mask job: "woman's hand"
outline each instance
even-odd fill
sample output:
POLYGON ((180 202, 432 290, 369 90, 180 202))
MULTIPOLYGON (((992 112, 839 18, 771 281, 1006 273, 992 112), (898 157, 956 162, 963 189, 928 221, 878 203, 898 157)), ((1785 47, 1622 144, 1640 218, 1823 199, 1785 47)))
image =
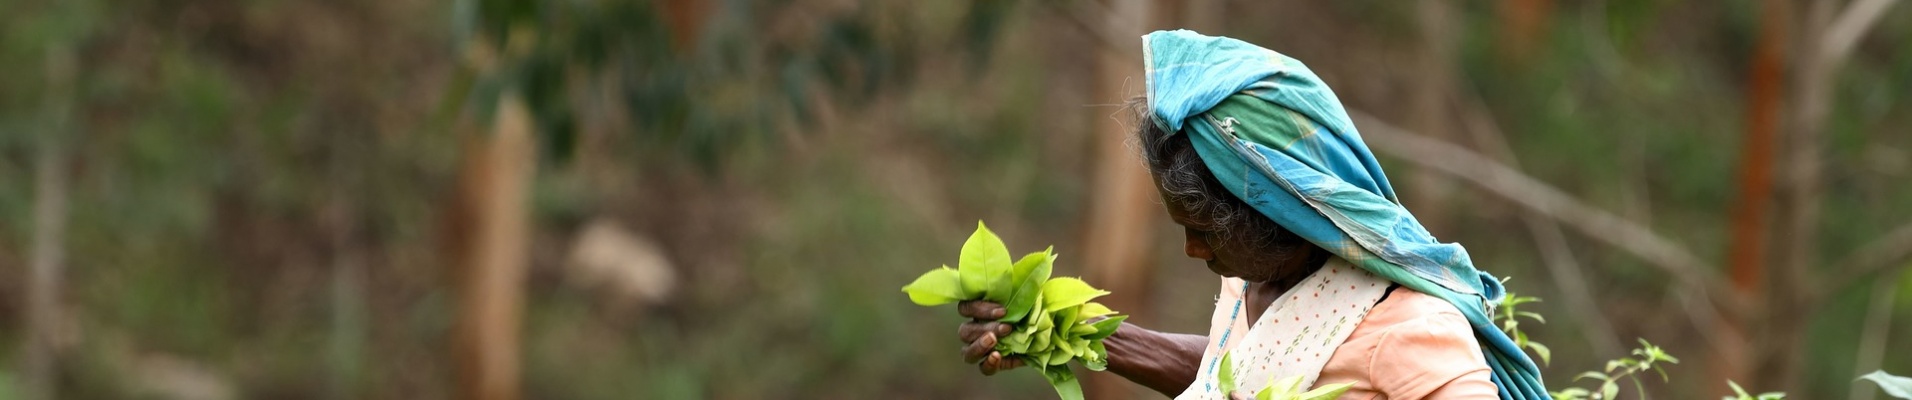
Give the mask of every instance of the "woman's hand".
POLYGON ((961 315, 972 319, 959 326, 959 339, 966 344, 963 348, 964 362, 969 363, 978 363, 980 371, 985 375, 992 375, 997 372, 1023 366, 1023 361, 1017 358, 1005 357, 994 349, 1000 337, 1008 335, 1014 329, 1011 325, 995 322, 1006 314, 1006 310, 1001 304, 980 300, 959 302, 958 310, 961 315))

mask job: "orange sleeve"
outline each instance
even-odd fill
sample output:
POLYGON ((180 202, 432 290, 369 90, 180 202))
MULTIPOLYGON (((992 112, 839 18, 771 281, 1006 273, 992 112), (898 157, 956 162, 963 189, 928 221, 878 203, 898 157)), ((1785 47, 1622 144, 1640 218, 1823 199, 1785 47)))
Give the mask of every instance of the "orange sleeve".
POLYGON ((1491 381, 1491 372, 1468 323, 1457 311, 1443 311, 1426 314, 1395 324, 1385 331, 1370 354, 1368 375, 1376 391, 1386 394, 1389 399, 1498 399, 1497 388, 1491 381))
POLYGON ((1365 316, 1363 321, 1326 364, 1316 385, 1350 382, 1354 385, 1339 398, 1368 400, 1457 399, 1498 399, 1498 394, 1484 357, 1468 323, 1453 306, 1440 299, 1405 288, 1398 288, 1365 316))

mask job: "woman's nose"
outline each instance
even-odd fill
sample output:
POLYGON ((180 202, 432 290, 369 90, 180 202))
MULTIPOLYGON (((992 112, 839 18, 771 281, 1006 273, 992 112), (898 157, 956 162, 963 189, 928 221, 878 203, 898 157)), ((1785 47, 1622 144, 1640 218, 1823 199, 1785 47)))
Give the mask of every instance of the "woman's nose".
POLYGON ((1190 228, 1185 228, 1185 253, 1188 257, 1206 261, 1212 261, 1214 257, 1212 249, 1206 241, 1203 234, 1190 228))

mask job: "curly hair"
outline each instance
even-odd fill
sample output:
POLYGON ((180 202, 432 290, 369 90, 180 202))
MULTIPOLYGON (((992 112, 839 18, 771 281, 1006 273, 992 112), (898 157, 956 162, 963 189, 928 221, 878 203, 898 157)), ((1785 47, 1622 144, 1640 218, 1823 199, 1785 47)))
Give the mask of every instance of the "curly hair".
POLYGON ((1135 127, 1133 141, 1139 148, 1141 157, 1162 190, 1165 201, 1180 205, 1188 214, 1209 224, 1202 229, 1213 235, 1210 245, 1220 246, 1226 243, 1240 243, 1289 251, 1304 250, 1309 243, 1256 210, 1225 188, 1203 162, 1186 134, 1172 135, 1151 120, 1145 97, 1135 97, 1128 102, 1127 108, 1135 127))

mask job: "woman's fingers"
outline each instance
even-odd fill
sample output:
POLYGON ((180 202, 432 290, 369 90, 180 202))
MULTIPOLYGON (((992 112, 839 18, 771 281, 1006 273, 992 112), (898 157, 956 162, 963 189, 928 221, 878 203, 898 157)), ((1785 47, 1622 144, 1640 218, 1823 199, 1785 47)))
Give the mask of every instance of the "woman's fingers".
POLYGON ((1014 326, 993 321, 1002 318, 1007 311, 1001 304, 979 300, 959 302, 958 310, 961 315, 973 320, 959 325, 958 338, 966 344, 963 349, 965 363, 978 364, 984 375, 992 375, 998 371, 1019 367, 1023 364, 1019 359, 1003 357, 1000 353, 993 351, 998 342, 998 338, 1013 332, 1014 326))
POLYGON ((998 352, 992 352, 979 364, 979 368, 985 376, 991 376, 998 372, 1012 369, 1020 367, 1024 365, 1023 361, 1019 358, 1005 357, 998 352))
POLYGON ((978 339, 971 342, 965 346, 963 350, 965 363, 976 363, 980 361, 990 354, 997 343, 995 333, 985 331, 978 339))
POLYGON ((962 316, 978 320, 996 320, 1002 318, 1006 313, 1006 309, 1000 304, 982 300, 972 300, 959 303, 958 311, 962 316))
POLYGON ((994 332, 997 337, 1005 336, 1012 331, 1013 326, 995 322, 970 322, 959 325, 959 340, 964 343, 969 343, 974 342, 985 333, 994 332))

